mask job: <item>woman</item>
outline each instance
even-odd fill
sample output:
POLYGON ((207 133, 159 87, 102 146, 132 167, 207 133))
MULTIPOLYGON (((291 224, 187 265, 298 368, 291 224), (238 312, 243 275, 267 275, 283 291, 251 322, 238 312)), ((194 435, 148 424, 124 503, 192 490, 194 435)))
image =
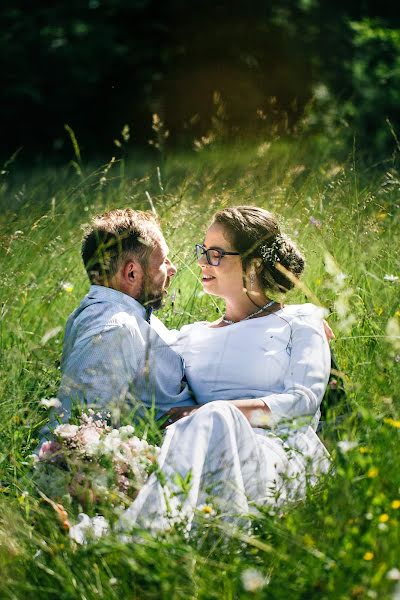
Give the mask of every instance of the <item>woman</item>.
POLYGON ((185 326, 178 334, 174 347, 185 359, 187 379, 201 407, 170 411, 166 434, 159 461, 160 473, 151 477, 123 518, 125 523, 164 528, 175 518, 185 518, 189 528, 196 509, 206 506, 229 518, 250 513, 257 504, 280 506, 284 502, 304 497, 307 482, 314 483, 318 474, 329 469, 328 453, 315 433, 319 418, 319 408, 328 380, 330 368, 330 352, 324 331, 322 310, 311 304, 285 306, 271 299, 270 295, 283 294, 293 287, 304 270, 304 259, 291 241, 281 233, 275 217, 264 209, 248 206, 238 206, 217 212, 202 244, 196 246, 204 291, 224 299, 226 307, 224 315, 214 323, 200 322, 185 326))

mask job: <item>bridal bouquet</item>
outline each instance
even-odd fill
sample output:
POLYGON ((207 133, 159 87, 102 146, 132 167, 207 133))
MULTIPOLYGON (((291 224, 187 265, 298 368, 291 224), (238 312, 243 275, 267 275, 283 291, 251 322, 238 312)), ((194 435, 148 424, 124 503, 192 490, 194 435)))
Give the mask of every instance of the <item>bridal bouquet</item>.
POLYGON ((109 506, 125 506, 131 503, 151 472, 156 468, 159 448, 136 436, 134 427, 130 425, 113 430, 102 416, 89 409, 88 413, 82 413, 79 424, 60 424, 54 431, 54 440, 43 442, 34 466, 34 480, 39 490, 51 499, 77 501, 81 507, 99 506, 105 503, 109 506))

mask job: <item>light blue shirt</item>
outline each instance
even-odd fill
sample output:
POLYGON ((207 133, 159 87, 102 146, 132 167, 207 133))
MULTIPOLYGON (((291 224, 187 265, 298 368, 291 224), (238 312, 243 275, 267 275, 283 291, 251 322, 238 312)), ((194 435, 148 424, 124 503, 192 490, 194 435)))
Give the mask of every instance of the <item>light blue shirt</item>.
POLYGON ((74 399, 100 410, 132 412, 134 416, 142 416, 148 409, 155 408, 155 414, 159 416, 173 407, 196 404, 184 377, 184 362, 181 356, 169 346, 170 334, 166 327, 153 315, 146 322, 146 309, 137 301, 124 293, 93 284, 80 305, 69 317, 66 327, 61 368, 62 378, 58 397, 62 404, 63 421, 68 420, 74 399))

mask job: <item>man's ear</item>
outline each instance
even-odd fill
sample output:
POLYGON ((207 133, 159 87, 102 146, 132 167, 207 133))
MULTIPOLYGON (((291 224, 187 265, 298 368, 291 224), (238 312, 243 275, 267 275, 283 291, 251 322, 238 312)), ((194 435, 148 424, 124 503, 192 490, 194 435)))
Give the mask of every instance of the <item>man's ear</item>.
POLYGON ((136 261, 133 259, 128 259, 122 267, 121 274, 124 281, 127 285, 137 284, 142 275, 142 269, 138 261, 136 261))

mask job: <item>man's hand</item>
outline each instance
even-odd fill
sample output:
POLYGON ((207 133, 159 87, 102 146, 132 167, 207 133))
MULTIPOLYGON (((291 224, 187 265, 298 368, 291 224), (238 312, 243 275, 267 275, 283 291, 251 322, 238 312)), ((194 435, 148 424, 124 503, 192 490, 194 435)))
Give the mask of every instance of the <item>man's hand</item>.
POLYGON ((182 407, 176 407, 171 409, 161 417, 159 420, 161 424, 161 429, 164 429, 177 421, 182 418, 190 415, 194 413, 199 407, 187 406, 182 407))

